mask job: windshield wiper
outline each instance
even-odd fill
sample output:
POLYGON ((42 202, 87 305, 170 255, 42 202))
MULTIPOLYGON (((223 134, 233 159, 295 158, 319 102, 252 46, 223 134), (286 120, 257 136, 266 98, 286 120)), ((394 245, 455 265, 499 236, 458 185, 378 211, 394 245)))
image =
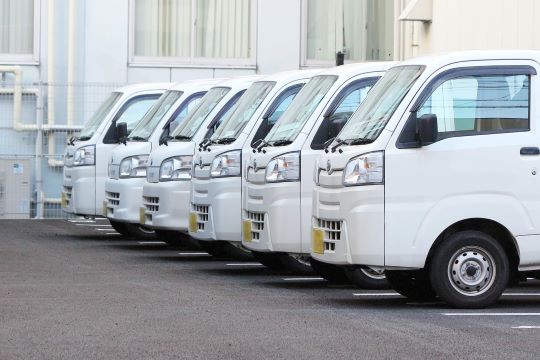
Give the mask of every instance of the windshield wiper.
POLYGON ((132 136, 134 137, 129 137, 128 140, 131 141, 146 141, 147 139, 143 137, 139 136, 132 136))
POLYGON ((284 139, 279 139, 272 142, 271 141, 271 146, 283 146, 291 144, 293 142, 292 140, 284 139))
POLYGON ((323 147, 324 151, 327 153, 328 153, 328 149, 329 145, 333 142, 336 137, 333 137, 324 142, 323 147))
MULTIPOLYGON (((331 148, 331 152, 333 153, 337 150, 336 149, 343 145, 348 145, 346 146, 355 145, 362 145, 371 143, 375 140, 372 139, 364 138, 349 139, 345 139, 343 140, 338 138, 336 141, 338 143, 331 148)), ((342 149, 338 151, 342 152, 342 149)))
POLYGON ((263 148, 270 145, 267 141, 262 138, 255 143, 257 144, 253 150, 253 153, 258 152, 264 151, 263 148))
POLYGON ((219 138, 213 141, 212 142, 216 144, 229 144, 235 141, 237 139, 233 137, 225 137, 223 138, 219 138))
POLYGON ((191 140, 191 137, 190 136, 182 135, 178 135, 174 136, 174 139, 177 140, 191 140))

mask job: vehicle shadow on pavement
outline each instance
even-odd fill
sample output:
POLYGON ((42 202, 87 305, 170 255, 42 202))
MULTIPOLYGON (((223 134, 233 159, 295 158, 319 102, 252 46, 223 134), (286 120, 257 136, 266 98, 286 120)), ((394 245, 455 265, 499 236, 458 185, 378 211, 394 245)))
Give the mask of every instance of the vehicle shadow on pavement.
MULTIPOLYGON (((316 281, 302 282, 281 280, 277 280, 273 281, 266 281, 261 284, 281 289, 328 289, 329 285, 328 281, 324 280, 316 281)), ((289 275, 291 274, 286 274, 289 275)))
POLYGON ((199 271, 214 275, 220 275, 243 276, 268 276, 283 275, 283 273, 273 270, 263 266, 257 267, 229 267, 206 269, 199 269, 199 271))

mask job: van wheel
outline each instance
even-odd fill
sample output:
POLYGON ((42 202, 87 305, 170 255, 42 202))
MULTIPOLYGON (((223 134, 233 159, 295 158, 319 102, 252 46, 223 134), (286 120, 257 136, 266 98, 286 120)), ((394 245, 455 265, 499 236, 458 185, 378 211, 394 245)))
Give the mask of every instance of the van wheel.
POLYGON ((266 252, 252 251, 252 253, 255 259, 265 266, 273 270, 283 270, 283 265, 281 261, 281 253, 270 252, 266 252))
POLYGON ((346 270, 342 267, 332 264, 325 263, 317 260, 313 258, 310 258, 310 263, 313 270, 322 277, 331 283, 336 284, 351 284, 345 272, 346 270))
POLYGON ((349 268, 345 269, 345 274, 350 281, 355 285, 363 289, 379 290, 383 289, 387 289, 390 287, 386 279, 385 273, 383 270, 379 271, 366 266, 367 267, 363 267, 349 268))
POLYGON ((114 230, 124 236, 128 236, 130 235, 127 230, 124 223, 112 220, 109 220, 110 223, 114 230))
POLYGON ((416 302, 426 302, 434 300, 437 297, 431 285, 426 270, 395 271, 386 270, 385 275, 390 287, 400 294, 416 302))
POLYGON ((155 231, 142 225, 138 224, 125 223, 124 225, 128 234, 133 237, 139 239, 155 239, 156 235, 155 231))
POLYGON ((494 304, 508 285, 510 273, 509 260, 502 246, 491 236, 479 231, 461 231, 452 235, 438 247, 432 259, 430 270, 430 278, 432 286, 441 299, 451 306, 461 308, 482 308, 494 304))
POLYGON ((240 242, 227 242, 223 241, 223 248, 226 255, 236 260, 245 261, 254 261, 255 259, 251 251, 242 246, 240 242))
POLYGON ((310 264, 310 255, 302 255, 282 253, 281 260, 284 269, 296 274, 305 275, 313 275, 314 271, 310 264))

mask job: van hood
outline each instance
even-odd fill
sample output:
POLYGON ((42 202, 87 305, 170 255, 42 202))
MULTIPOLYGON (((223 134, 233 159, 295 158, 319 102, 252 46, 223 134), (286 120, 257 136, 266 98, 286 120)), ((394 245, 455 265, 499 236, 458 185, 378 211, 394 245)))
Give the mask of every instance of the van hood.
POLYGON ((195 142, 191 141, 187 141, 185 142, 169 142, 167 146, 163 145, 156 148, 152 151, 148 160, 148 166, 160 166, 162 162, 166 159, 177 156, 193 155, 195 151, 195 142))
POLYGON ((121 161, 126 158, 131 156, 142 155, 149 155, 152 149, 152 144, 148 141, 143 142, 129 142, 125 145, 121 144, 116 147, 112 152, 110 160, 110 163, 116 165, 120 165, 121 161))

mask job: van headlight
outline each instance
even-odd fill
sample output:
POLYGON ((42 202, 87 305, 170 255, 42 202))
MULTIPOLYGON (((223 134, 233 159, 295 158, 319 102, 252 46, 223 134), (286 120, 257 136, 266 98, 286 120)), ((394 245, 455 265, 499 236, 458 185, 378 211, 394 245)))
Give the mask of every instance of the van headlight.
POLYGON ((172 181, 187 180, 191 180, 192 174, 192 170, 193 156, 185 155, 187 156, 178 156, 166 159, 162 163, 160 167, 159 177, 159 181, 172 181))
POLYGON ((146 177, 147 163, 149 155, 138 155, 136 156, 126 157, 121 161, 120 166, 120 171, 119 178, 129 178, 146 177))
POLYGON ((378 151, 361 155, 350 160, 345 167, 343 174, 343 185, 347 186, 374 184, 382 184, 384 179, 384 154, 382 151, 378 151))
POLYGON ((266 168, 266 182, 273 182, 296 181, 300 181, 300 152, 291 152, 274 157, 268 164, 266 168))
POLYGON ((94 165, 95 163, 95 145, 89 145, 77 149, 74 153, 73 164, 73 166, 77 166, 94 165))
POLYGON ((241 176, 241 150, 233 150, 216 156, 212 162, 210 171, 211 177, 226 177, 241 176))

